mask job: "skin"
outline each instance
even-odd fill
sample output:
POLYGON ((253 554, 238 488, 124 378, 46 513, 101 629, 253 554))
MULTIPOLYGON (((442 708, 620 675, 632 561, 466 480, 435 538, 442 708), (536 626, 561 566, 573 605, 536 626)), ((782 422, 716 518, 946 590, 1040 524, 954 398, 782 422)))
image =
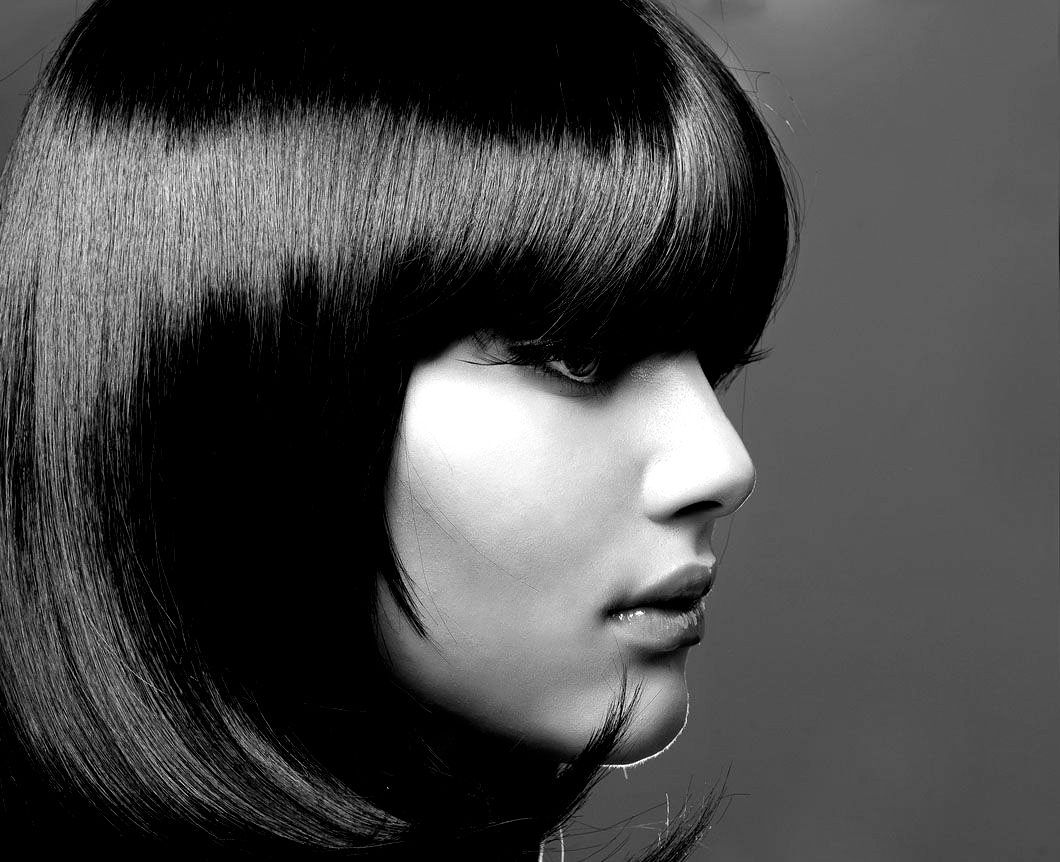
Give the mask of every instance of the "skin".
POLYGON ((618 596, 632 594, 686 563, 712 561, 711 536, 717 519, 732 514, 754 489, 753 464, 692 353, 652 356, 625 369, 607 388, 597 391, 557 377, 570 369, 555 361, 544 367, 486 363, 474 339, 464 339, 414 369, 407 393, 388 485, 387 511, 397 555, 406 572, 430 640, 422 640, 400 613, 389 591, 381 590, 379 639, 400 682, 420 699, 475 722, 480 728, 524 743, 562 761, 578 753, 604 719, 620 685, 620 667, 628 667, 630 690, 639 682, 645 687, 627 742, 612 754, 614 763, 633 763, 660 752, 680 734, 688 715, 687 647, 665 653, 645 653, 619 641, 606 612, 618 596))

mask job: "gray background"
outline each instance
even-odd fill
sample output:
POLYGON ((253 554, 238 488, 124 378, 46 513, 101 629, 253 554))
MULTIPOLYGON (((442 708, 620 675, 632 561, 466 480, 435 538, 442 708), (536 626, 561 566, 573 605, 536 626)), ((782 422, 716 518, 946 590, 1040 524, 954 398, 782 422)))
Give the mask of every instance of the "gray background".
MULTIPOLYGON (((1058 669, 1058 490, 1060 410, 1057 266, 1057 15, 1054 0, 690 0, 681 7, 697 29, 742 72, 802 176, 807 213, 800 264, 791 293, 766 340, 774 355, 744 376, 725 400, 759 468, 759 489, 733 521, 709 618, 707 642, 689 659, 694 698, 690 728, 665 755, 633 771, 612 773, 585 811, 584 823, 602 827, 632 815, 629 847, 652 841, 669 799, 674 817, 686 792, 729 771, 730 807, 697 860, 925 860, 1027 860, 1060 858, 1060 673, 1058 669)), ((0 152, 6 152, 41 61, 74 18, 75 0, 0 0, 0 77, 44 47, 46 51, 0 84, 0 152)), ((575 848, 604 844, 612 831, 567 839, 567 859, 584 858, 575 848)))

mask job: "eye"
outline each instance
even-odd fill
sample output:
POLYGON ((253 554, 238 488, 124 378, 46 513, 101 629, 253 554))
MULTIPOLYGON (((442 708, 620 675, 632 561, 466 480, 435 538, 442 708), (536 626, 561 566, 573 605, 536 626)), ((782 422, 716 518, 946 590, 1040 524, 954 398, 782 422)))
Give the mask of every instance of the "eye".
POLYGON ((575 396, 598 396, 607 394, 625 366, 592 347, 563 345, 543 339, 510 340, 485 331, 474 336, 477 349, 485 364, 501 364, 523 366, 530 373, 542 377, 564 394, 575 396))
POLYGON ((521 355, 521 361, 532 368, 534 372, 550 379, 568 394, 578 396, 592 396, 606 394, 621 370, 608 362, 606 357, 590 348, 566 348, 559 350, 544 348, 540 345, 516 345, 513 351, 521 355))
POLYGON ((571 356, 549 360, 542 364, 549 369, 576 383, 588 385, 598 382, 600 375, 602 363, 601 357, 597 355, 584 354, 579 356, 571 356))

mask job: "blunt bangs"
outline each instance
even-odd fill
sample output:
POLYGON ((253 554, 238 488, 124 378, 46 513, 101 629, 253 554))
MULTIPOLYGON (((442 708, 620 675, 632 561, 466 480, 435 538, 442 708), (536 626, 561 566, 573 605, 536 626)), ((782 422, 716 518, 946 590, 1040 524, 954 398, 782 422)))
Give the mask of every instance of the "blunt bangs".
MULTIPOLYGON (((694 349, 713 383, 760 357, 755 348, 781 295, 793 242, 793 206, 784 172, 768 134, 747 99, 724 71, 708 88, 701 76, 719 71, 703 63, 673 94, 666 114, 646 120, 630 135, 616 128, 606 153, 585 147, 577 129, 564 129, 560 140, 487 155, 484 166, 483 215, 476 218, 479 240, 449 284, 467 286, 442 329, 452 334, 463 327, 493 329, 510 338, 545 341, 561 353, 589 348, 624 363, 658 352, 694 349)), ((430 318, 435 328, 447 309, 434 307, 430 318)))
POLYGON ((487 131, 448 118, 424 136, 438 150, 422 151, 418 174, 427 177, 411 196, 430 223, 414 234, 406 265, 414 290, 400 295, 402 325, 422 318, 413 332, 438 346, 477 329, 491 329, 511 338, 548 342, 558 353, 590 348, 623 363, 654 353, 693 349, 714 384, 765 354, 755 349, 780 299, 797 244, 798 212, 785 161, 753 104, 723 64, 676 19, 660 10, 648 7, 620 65, 638 68, 642 75, 595 95, 596 103, 569 108, 570 93, 589 94, 596 72, 584 69, 541 97, 532 122, 487 131))
POLYGON ((208 4, 211 36, 190 29, 198 17, 183 9, 179 17, 126 0, 102 0, 73 31, 65 59, 50 71, 49 89, 62 94, 65 110, 96 138, 129 139, 119 164, 149 189, 146 201, 124 201, 127 221, 158 230, 147 242, 173 257, 159 290, 180 304, 231 283, 251 286, 276 300, 284 282, 311 281, 341 320, 372 309, 376 330, 412 361, 479 327, 552 342, 559 348, 594 348, 630 359, 658 351, 695 349, 714 381, 756 357, 755 348, 779 297, 796 231, 794 202, 772 138, 731 73, 675 16, 650 4, 548 3, 528 15, 478 2, 417 8, 413 26, 396 11, 308 0, 316 26, 292 31, 269 4, 208 4), (118 11, 129 38, 81 65, 77 46, 118 11))

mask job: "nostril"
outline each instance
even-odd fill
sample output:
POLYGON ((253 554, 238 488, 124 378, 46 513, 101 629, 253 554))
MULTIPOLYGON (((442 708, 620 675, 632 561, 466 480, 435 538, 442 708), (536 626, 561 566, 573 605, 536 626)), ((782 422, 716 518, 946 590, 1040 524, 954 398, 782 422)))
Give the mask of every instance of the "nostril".
POLYGON ((684 506, 674 512, 675 517, 700 515, 706 513, 712 513, 721 508, 722 504, 718 502, 710 500, 700 500, 684 506))

